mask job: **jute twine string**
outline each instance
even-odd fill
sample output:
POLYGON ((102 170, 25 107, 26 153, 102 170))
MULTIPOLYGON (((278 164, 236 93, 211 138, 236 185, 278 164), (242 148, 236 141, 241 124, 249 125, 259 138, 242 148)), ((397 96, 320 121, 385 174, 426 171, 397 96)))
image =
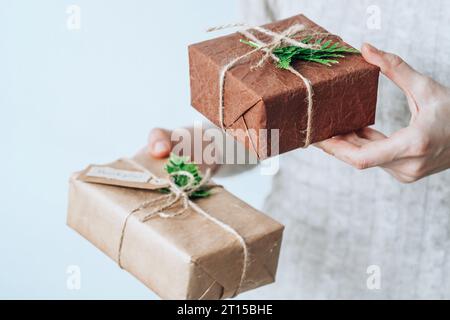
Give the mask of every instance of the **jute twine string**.
POLYGON ((196 185, 195 178, 190 172, 184 171, 175 172, 169 175, 169 179, 162 179, 158 178, 151 172, 132 159, 122 159, 125 161, 145 172, 149 173, 154 178, 169 185, 168 189, 169 193, 145 202, 128 214, 123 224, 119 243, 118 256, 118 264, 120 268, 123 268, 121 259, 126 228, 129 220, 133 215, 148 208, 152 208, 139 220, 144 223, 155 217, 159 217, 165 219, 173 218, 184 214, 189 208, 213 222, 237 238, 243 249, 243 265, 239 283, 234 293, 234 296, 239 293, 246 277, 249 257, 248 248, 244 238, 232 227, 216 218, 205 211, 189 199, 189 196, 202 187, 206 186, 209 182, 211 177, 211 171, 209 168, 201 181, 196 185), (185 186, 180 187, 174 183, 173 178, 177 176, 184 176, 188 178, 188 182, 185 186), (174 212, 166 212, 164 211, 171 208, 180 203, 182 208, 174 212))
MULTIPOLYGON (((221 26, 207 29, 208 32, 216 31, 228 28, 239 27, 244 27, 244 29, 237 31, 258 45, 258 47, 240 56, 235 58, 228 63, 220 70, 219 79, 219 120, 222 131, 226 132, 226 126, 224 122, 224 115, 225 111, 224 100, 225 83, 227 72, 237 64, 251 56, 257 52, 264 52, 263 56, 255 65, 251 66, 251 69, 259 68, 270 58, 278 63, 280 59, 272 52, 276 49, 285 44, 312 49, 318 49, 317 45, 313 44, 306 44, 291 38, 307 28, 301 24, 295 24, 280 33, 275 32, 262 27, 249 26, 244 24, 229 24, 221 26), (266 43, 256 37, 250 30, 254 30, 266 35, 272 37, 272 41, 266 43)), ((313 111, 313 89, 309 80, 299 72, 290 66, 287 70, 302 80, 306 87, 307 91, 307 123, 305 131, 304 149, 311 144, 313 111)))

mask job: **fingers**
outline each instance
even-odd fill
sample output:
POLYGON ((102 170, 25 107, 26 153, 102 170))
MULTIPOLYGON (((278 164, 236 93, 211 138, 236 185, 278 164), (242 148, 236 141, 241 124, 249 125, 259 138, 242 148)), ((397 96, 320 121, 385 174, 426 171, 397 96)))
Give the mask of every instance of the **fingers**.
POLYGON ((359 169, 366 169, 377 166, 381 167, 399 181, 403 183, 413 183, 431 174, 436 166, 431 164, 426 160, 427 150, 427 143, 425 138, 418 138, 414 130, 409 127, 398 131, 388 138, 382 133, 370 128, 365 128, 354 133, 338 136, 314 145, 318 147, 327 153, 359 169), (411 141, 415 141, 412 146, 411 141))
POLYGON ((417 180, 412 177, 409 176, 397 171, 393 169, 387 168, 383 168, 384 170, 398 181, 402 183, 409 184, 414 182, 417 181, 417 180))
POLYGON ((328 154, 337 158, 342 161, 346 162, 350 164, 350 163, 342 158, 341 153, 342 155, 342 150, 346 149, 348 153, 349 151, 353 149, 357 148, 360 146, 354 144, 354 143, 349 142, 347 138, 343 136, 338 136, 333 138, 313 144, 316 148, 317 147, 328 154))
POLYGON ((367 140, 373 141, 386 139, 387 137, 382 133, 376 130, 369 127, 366 127, 356 132, 356 133, 358 136, 367 140))
POLYGON ((425 77, 410 66, 397 55, 385 52, 378 49, 367 43, 362 46, 362 54, 366 61, 379 67, 384 74, 401 88, 406 93, 411 94, 415 91, 414 89, 417 85, 418 80, 425 78, 425 77))
MULTIPOLYGON (((375 160, 368 157, 362 154, 361 155, 357 155, 363 147, 354 143, 348 139, 348 135, 347 135, 325 141, 315 145, 329 154, 334 156, 340 160, 349 164, 360 170, 367 169, 374 166, 375 160)), ((410 170, 405 172, 404 167, 401 163, 408 160, 402 160, 404 159, 389 161, 391 157, 385 157, 383 160, 381 157, 376 160, 379 162, 386 162, 378 165, 397 180, 403 183, 411 183, 420 179, 419 175, 410 170)))
POLYGON ((379 139, 381 138, 380 134, 375 131, 367 131, 367 133, 378 139, 366 142, 368 143, 355 143, 355 139, 348 135, 330 139, 316 144, 316 146, 320 148, 327 153, 332 155, 341 160, 353 166, 358 169, 365 169, 386 164, 391 162, 400 158, 404 152, 404 143, 402 143, 402 134, 396 134, 389 138, 379 139))
POLYGON ((387 136, 376 130, 368 127, 361 129, 352 133, 335 137, 335 139, 345 140, 346 141, 358 146, 361 146, 366 144, 372 141, 383 140, 387 138, 387 136))
POLYGON ((148 148, 149 152, 153 157, 158 158, 165 158, 169 156, 172 148, 172 144, 170 138, 170 132, 167 130, 156 128, 150 132, 148 140, 148 148))

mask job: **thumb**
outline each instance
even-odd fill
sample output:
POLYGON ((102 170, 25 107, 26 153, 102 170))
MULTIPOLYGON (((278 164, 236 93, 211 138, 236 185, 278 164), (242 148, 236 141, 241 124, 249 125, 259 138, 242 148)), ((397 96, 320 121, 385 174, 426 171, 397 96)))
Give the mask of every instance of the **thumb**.
POLYGON ((362 48, 362 54, 365 60, 370 63, 379 67, 383 73, 406 93, 413 96, 414 88, 423 76, 409 65, 401 58, 394 54, 382 51, 367 43, 365 43, 362 48))
POLYGON ((170 137, 170 132, 166 130, 158 128, 155 128, 150 132, 148 140, 148 148, 149 152, 153 157, 158 158, 164 158, 169 156, 172 148, 172 145, 170 137))

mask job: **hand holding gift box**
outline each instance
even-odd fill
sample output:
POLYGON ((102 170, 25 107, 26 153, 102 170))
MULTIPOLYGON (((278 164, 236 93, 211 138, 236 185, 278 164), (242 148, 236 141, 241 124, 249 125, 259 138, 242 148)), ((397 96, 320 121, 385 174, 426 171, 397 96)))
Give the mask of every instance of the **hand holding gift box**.
MULTIPOLYGON (((122 159, 105 166, 92 166, 71 178, 68 224, 162 297, 176 299, 218 299, 232 297, 240 293, 274 281, 277 265, 283 226, 250 207, 221 188, 207 189, 209 177, 201 178, 197 171, 173 158, 168 175, 163 172, 163 162, 146 158, 143 154, 132 159, 122 159)), ((243 138, 261 159, 323 140, 332 136, 361 128, 373 123, 379 70, 366 62, 350 47, 303 16, 297 16, 263 27, 254 27, 237 34, 190 46, 190 59, 192 104, 222 129, 243 129, 248 135, 243 138), (280 129, 278 151, 272 148, 272 136, 260 136, 260 129, 280 129)))
POLYGON ((163 298, 172 299, 216 299, 227 298, 274 281, 277 265, 283 226, 249 206, 220 187, 209 189, 207 176, 201 178, 194 165, 185 163, 183 159, 172 159, 164 174, 164 161, 150 159, 143 153, 132 159, 122 159, 104 166, 91 166, 71 178, 68 218, 68 225, 77 231, 163 298))
POLYGON ((302 15, 298 15, 263 27, 246 28, 238 33, 189 46, 191 93, 192 105, 218 126, 228 131, 242 141, 262 159, 298 148, 341 134, 357 130, 374 123, 378 84, 379 68, 368 63, 352 48, 302 15), (279 141, 272 141, 270 133, 272 129, 279 130, 279 141), (234 133, 236 129, 246 132, 246 136, 234 133))

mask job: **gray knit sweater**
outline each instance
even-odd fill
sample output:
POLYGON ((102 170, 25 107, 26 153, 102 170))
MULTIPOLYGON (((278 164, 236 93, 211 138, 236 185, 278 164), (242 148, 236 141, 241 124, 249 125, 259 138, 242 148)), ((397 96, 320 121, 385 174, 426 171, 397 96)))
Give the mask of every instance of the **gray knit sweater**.
MULTIPOLYGON (((441 173, 411 185, 400 184, 380 169, 372 169, 360 172, 314 148, 293 152, 281 157, 281 170, 274 179, 272 192, 267 200, 265 210, 286 225, 285 235, 276 284, 243 296, 248 298, 371 299, 450 298, 450 171, 441 173), (367 279, 377 277, 379 270, 380 290, 376 281, 367 286, 367 279), (296 168, 296 175, 292 174, 287 168, 296 168)), ((385 50, 397 53, 417 69, 450 87, 450 2, 443 0, 329 0, 300 1, 288 0, 273 1, 248 0, 241 2, 247 22, 258 23, 302 13, 358 48, 366 40, 385 50), (380 30, 376 17, 380 17, 380 30)), ((388 134, 408 124, 409 113, 406 101, 401 91, 386 79, 381 80, 376 128, 388 134)))

